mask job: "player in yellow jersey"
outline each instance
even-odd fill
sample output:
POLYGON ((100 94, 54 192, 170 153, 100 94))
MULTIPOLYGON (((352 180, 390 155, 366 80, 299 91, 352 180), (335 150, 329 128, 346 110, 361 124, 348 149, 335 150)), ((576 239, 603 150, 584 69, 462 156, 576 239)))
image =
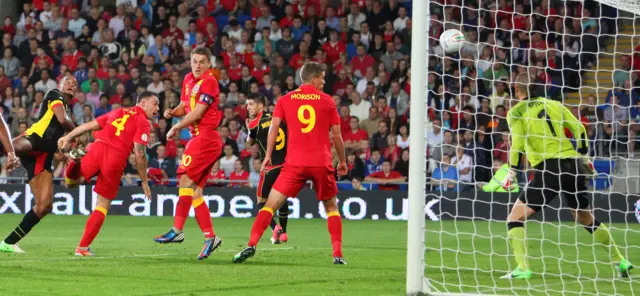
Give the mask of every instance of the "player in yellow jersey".
POLYGON ((588 157, 588 145, 585 127, 575 118, 571 112, 559 102, 539 97, 529 97, 531 82, 528 74, 520 74, 516 81, 515 94, 520 102, 509 111, 507 119, 512 139, 512 144, 509 159, 511 167, 503 186, 509 188, 515 183, 516 170, 520 168, 522 156, 524 153, 535 171, 535 175, 515 203, 507 219, 508 236, 518 267, 513 271, 501 278, 510 279, 530 279, 532 274, 526 253, 524 222, 530 217, 539 211, 559 194, 564 196, 564 205, 568 207, 576 221, 584 226, 586 230, 594 236, 594 240, 607 250, 612 261, 617 262, 621 276, 626 276, 633 267, 620 253, 606 225, 595 219, 587 197, 587 179, 594 175, 595 171, 588 157), (577 150, 564 132, 564 128, 568 128, 574 136, 577 146, 577 150))
POLYGON ((45 95, 40 107, 37 121, 23 134, 13 140, 16 155, 20 157, 22 163, 28 173, 28 181, 35 198, 35 206, 27 212, 20 223, 0 245, 0 252, 20 253, 24 252, 16 245, 38 222, 51 211, 53 200, 53 188, 52 159, 58 148, 57 142, 66 132, 76 128, 71 119, 71 108, 69 103, 77 91, 77 80, 72 76, 66 76, 60 82, 57 89, 51 89, 45 95))

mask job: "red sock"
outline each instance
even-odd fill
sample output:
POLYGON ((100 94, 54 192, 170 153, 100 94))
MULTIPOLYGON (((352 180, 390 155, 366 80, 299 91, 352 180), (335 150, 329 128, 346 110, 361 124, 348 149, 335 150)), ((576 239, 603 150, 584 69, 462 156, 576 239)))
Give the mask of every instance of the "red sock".
POLYGON ((82 237, 80 242, 79 247, 89 247, 89 246, 98 234, 104 222, 107 212, 105 208, 100 207, 96 207, 96 209, 92 213, 89 218, 86 224, 84 233, 82 237))
POLYGON ((174 225, 173 227, 182 231, 192 205, 193 198, 193 194, 194 190, 191 188, 179 188, 179 199, 176 206, 176 211, 174 219, 174 225))
POLYGON ((193 205, 195 212, 195 217, 197 222, 205 237, 206 238, 211 238, 216 236, 213 230, 212 220, 211 218, 209 209, 207 205, 204 201, 202 197, 199 198, 193 201, 193 205))
POLYGON ((65 178, 72 180, 78 180, 81 176, 81 171, 79 163, 73 160, 71 160, 68 165, 65 171, 65 178))
POLYGON ((266 229, 269 225, 273 218, 273 209, 267 207, 263 207, 259 212, 254 222, 252 227, 250 239, 247 246, 256 246, 266 229))
POLYGON ((328 216, 327 220, 328 226, 328 230, 330 234, 332 244, 333 252, 333 257, 342 257, 342 220, 339 212, 335 211, 327 214, 328 216))

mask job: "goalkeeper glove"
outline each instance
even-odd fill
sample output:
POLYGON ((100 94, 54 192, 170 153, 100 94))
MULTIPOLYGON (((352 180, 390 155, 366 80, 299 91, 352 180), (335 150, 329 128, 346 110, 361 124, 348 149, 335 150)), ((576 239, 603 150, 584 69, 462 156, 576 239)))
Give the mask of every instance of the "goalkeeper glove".
POLYGON ((586 178, 592 178, 597 177, 597 172, 592 162, 589 157, 585 156, 581 158, 581 169, 579 173, 580 173, 586 176, 586 178))
POLYGON ((510 191, 511 190, 515 188, 515 186, 517 183, 516 171, 514 169, 510 169, 505 179, 503 180, 502 185, 503 189, 510 191))

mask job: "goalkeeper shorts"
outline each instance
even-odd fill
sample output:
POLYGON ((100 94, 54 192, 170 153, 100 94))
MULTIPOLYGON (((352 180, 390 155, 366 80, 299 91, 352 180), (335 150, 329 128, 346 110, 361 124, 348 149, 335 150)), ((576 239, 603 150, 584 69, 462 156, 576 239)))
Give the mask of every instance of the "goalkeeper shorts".
POLYGON ((581 209, 589 209, 589 201, 587 197, 587 182, 585 176, 579 173, 580 159, 547 159, 535 167, 535 173, 533 178, 521 193, 518 199, 537 212, 552 201, 560 194, 564 197, 560 202, 560 208, 581 209))

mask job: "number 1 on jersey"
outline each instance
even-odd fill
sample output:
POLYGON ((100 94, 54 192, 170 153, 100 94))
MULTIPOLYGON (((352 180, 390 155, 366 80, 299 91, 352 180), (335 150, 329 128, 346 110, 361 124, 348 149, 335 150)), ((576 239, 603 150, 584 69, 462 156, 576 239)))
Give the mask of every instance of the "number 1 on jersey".
POLYGON ((125 129, 125 125, 127 121, 130 116, 129 114, 124 115, 124 116, 113 121, 112 124, 115 128, 116 126, 116 131, 115 135, 120 137, 121 131, 125 129))
POLYGON ((538 114, 538 118, 541 119, 545 118, 546 120, 546 122, 551 132, 551 133, 554 137, 557 136, 556 132, 554 128, 551 120, 548 114, 546 114, 546 112, 543 108, 538 114))
POLYGON ((299 107, 298 112, 298 118, 301 123, 307 126, 301 128, 302 133, 308 133, 312 131, 315 126, 316 120, 316 114, 314 108, 310 105, 303 105, 299 107), (305 111, 307 111, 309 116, 305 116, 305 111))

